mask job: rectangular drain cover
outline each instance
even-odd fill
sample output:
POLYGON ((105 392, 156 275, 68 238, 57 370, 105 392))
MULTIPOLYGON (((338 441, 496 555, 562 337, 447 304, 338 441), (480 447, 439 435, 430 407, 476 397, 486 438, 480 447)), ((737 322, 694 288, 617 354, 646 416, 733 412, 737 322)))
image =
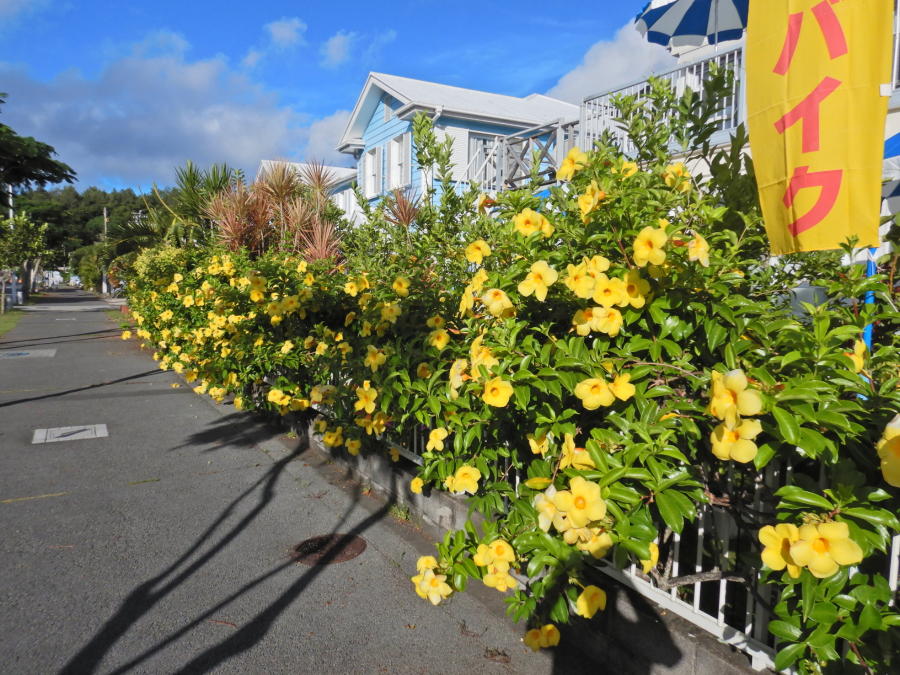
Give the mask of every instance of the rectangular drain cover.
POLYGON ((36 350, 20 350, 0 351, 0 359, 11 358, 46 358, 55 357, 57 349, 38 349, 36 350))
POLYGON ((108 437, 108 432, 106 424, 97 424, 93 425, 86 425, 34 430, 32 444, 37 444, 108 437))

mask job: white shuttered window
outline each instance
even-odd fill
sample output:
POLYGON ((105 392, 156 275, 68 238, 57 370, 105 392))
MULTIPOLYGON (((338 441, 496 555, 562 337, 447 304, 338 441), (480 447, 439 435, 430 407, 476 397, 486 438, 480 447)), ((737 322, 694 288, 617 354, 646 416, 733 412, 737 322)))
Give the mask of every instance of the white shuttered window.
POLYGON ((389 183, 389 189, 396 189, 410 184, 410 134, 406 133, 392 139, 389 144, 389 165, 388 169, 389 183))

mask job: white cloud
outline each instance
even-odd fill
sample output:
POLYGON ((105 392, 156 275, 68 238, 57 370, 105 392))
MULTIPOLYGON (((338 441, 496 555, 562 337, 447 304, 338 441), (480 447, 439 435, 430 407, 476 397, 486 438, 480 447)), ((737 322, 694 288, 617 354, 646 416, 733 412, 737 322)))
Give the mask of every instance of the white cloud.
POLYGON ((0 62, 0 81, 9 96, 2 111, 3 121, 21 134, 33 136, 56 147, 60 159, 78 171, 80 185, 114 182, 146 187, 152 182, 171 184, 175 168, 190 159, 203 166, 222 161, 254 175, 260 158, 297 155, 305 141, 320 137, 301 125, 307 120, 290 108, 280 105, 274 95, 247 77, 230 68, 224 57, 196 60, 185 59, 188 44, 181 37, 157 33, 133 48, 132 53, 108 64, 95 78, 88 78, 77 71, 66 71, 50 81, 35 80, 25 69, 0 62))
POLYGON ((640 79, 652 73, 667 70, 674 66, 675 60, 663 47, 649 43, 635 30, 633 24, 629 23, 618 30, 612 40, 597 42, 587 51, 581 64, 561 77, 555 86, 548 91, 548 95, 572 102, 578 103, 586 96, 597 94, 640 79))
POLYGON ((362 55, 363 64, 367 66, 372 64, 380 55, 383 48, 397 39, 397 31, 390 29, 377 35, 372 40, 362 55))
POLYGON ((266 23, 265 28, 268 32, 273 45, 282 48, 305 44, 304 34, 307 29, 307 25, 303 21, 296 17, 286 17, 267 24, 266 23))
POLYGON ((325 68, 334 68, 345 62, 349 59, 352 46, 358 36, 355 32, 349 32, 341 30, 326 41, 321 48, 321 54, 322 58, 321 63, 325 68))
POLYGON ((250 49, 241 61, 243 67, 252 69, 257 65, 264 55, 262 51, 255 49, 250 49))
POLYGON ((351 156, 337 151, 336 147, 350 119, 350 110, 339 110, 334 113, 311 124, 307 130, 308 138, 303 158, 308 161, 318 161, 326 164, 347 166, 354 164, 351 156))
POLYGON ((0 19, 9 20, 22 13, 33 11, 47 4, 47 0, 0 0, 0 19))

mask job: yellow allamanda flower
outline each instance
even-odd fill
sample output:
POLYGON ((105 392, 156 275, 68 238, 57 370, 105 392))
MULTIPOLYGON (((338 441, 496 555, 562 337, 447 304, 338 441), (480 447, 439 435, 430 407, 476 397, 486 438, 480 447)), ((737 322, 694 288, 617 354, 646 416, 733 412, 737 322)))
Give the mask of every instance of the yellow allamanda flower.
POLYGON ((326 431, 323 435, 322 441, 326 446, 334 448, 339 447, 344 444, 343 433, 343 428, 339 426, 332 430, 326 431))
POLYGON ((592 297, 593 301, 604 307, 623 306, 628 303, 625 285, 621 279, 615 277, 609 278, 604 274, 600 274, 595 283, 592 297))
POLYGON ((553 233, 554 227, 545 216, 527 208, 515 216, 514 221, 514 229, 520 234, 525 237, 540 232, 544 238, 549 238, 553 233))
POLYGON ((468 261, 477 265, 482 264, 484 258, 491 255, 491 248, 484 240, 478 239, 467 246, 465 250, 465 256, 468 261))
POLYGON ((613 539, 609 533, 598 528, 589 528, 591 535, 587 539, 576 543, 578 549, 588 553, 596 559, 600 559, 604 557, 614 545, 613 539))
POLYGON ((448 375, 449 385, 449 394, 452 401, 459 397, 458 390, 462 385, 464 381, 463 376, 469 365, 467 359, 456 359, 451 365, 448 375))
POLYGON ((558 278, 558 274, 546 261, 542 260, 532 264, 529 272, 526 277, 518 286, 519 292, 524 296, 528 296, 533 293, 538 300, 542 302, 546 299, 548 289, 558 278))
POLYGON ((492 563, 487 566, 486 573, 482 580, 485 586, 492 588, 502 593, 508 590, 517 588, 518 584, 515 578, 510 575, 507 568, 498 564, 492 563))
POLYGON ((496 288, 489 289, 482 295, 481 300, 490 314, 496 317, 506 318, 515 315, 515 309, 511 301, 505 292, 496 288))
POLYGON ((575 173, 585 167, 588 161, 588 155, 578 147, 573 147, 566 155, 556 173, 556 181, 566 181, 571 180, 575 173))
POLYGON ((585 448, 576 446, 573 434, 565 433, 562 445, 562 450, 559 464, 560 470, 571 467, 577 469, 587 469, 596 468, 596 466, 585 448))
POLYGON ((691 175, 683 163, 678 163, 667 166, 664 170, 663 175, 664 181, 667 186, 675 189, 680 192, 684 193, 690 191, 691 187, 691 175))
POLYGON ((132 338, 132 332, 129 330, 123 330, 121 334, 121 339, 124 340, 128 340, 132 338))
POLYGON ((633 255, 635 263, 638 267, 645 267, 648 263, 657 266, 662 265, 666 258, 664 247, 668 240, 666 229, 668 222, 664 219, 659 219, 659 227, 654 228, 650 226, 644 227, 637 236, 633 244, 633 255))
POLYGON ((807 568, 816 578, 827 578, 836 573, 841 566, 858 564, 863 558, 863 552, 860 546, 850 538, 849 528, 845 522, 823 522, 818 524, 808 523, 799 527, 798 531, 799 539, 790 545, 790 555, 796 564, 807 568))
POLYGON ((426 362, 422 362, 417 366, 416 373, 417 377, 422 378, 427 378, 431 376, 432 372, 430 364, 426 362))
POLYGON ((547 434, 536 436, 532 434, 525 435, 532 453, 538 455, 544 455, 549 449, 549 439, 547 434))
POLYGON ((606 380, 602 378, 588 378, 583 380, 576 385, 574 393, 582 402, 583 407, 588 410, 594 410, 602 406, 609 406, 613 404, 615 400, 615 396, 610 389, 606 380))
POLYGON ((573 316, 572 323, 578 335, 583 336, 587 336, 593 328, 593 315, 595 308, 585 308, 576 311, 575 315, 573 316))
POLYGON ((480 291, 488 279, 488 273, 482 268, 477 271, 473 276, 471 280, 469 285, 473 291, 480 291))
POLYGON ((607 599, 606 592, 594 585, 587 585, 583 590, 576 600, 575 605, 576 614, 590 620, 599 611, 605 610, 607 599))
POLYGON ((594 278, 589 274, 585 263, 581 263, 577 265, 568 264, 567 269, 567 275, 564 281, 565 284, 577 297, 585 299, 589 298, 593 295, 594 285, 594 278))
POLYGON ((711 400, 707 411, 715 417, 726 422, 733 428, 737 426, 738 416, 756 416, 762 411, 762 398, 757 390, 749 388, 746 376, 741 369, 735 369, 723 374, 717 371, 713 371, 712 376, 711 400))
POLYGON ((793 578, 799 578, 801 571, 801 566, 795 563, 790 554, 790 548, 792 544, 799 540, 799 530, 796 525, 788 523, 781 523, 774 526, 768 525, 761 528, 758 533, 758 539, 764 548, 761 554, 761 561, 774 571, 780 571, 787 568, 789 575, 793 578))
POLYGON ((402 313, 402 310, 398 302, 392 303, 385 303, 381 309, 380 313, 382 321, 391 323, 395 323, 402 313))
POLYGON ((280 406, 288 404, 290 400, 291 396, 282 390, 277 388, 272 388, 267 395, 267 400, 270 402, 280 406))
POLYGON ((603 519, 606 514, 606 503, 601 496, 601 489, 598 484, 587 480, 580 476, 570 479, 569 490, 562 490, 557 492, 554 498, 554 502, 557 508, 564 513, 574 527, 584 527, 589 523, 603 519))
POLYGON ((362 443, 359 439, 347 439, 344 444, 346 449, 351 456, 355 456, 359 455, 362 443))
POLYGON ((480 366, 484 366, 488 370, 499 364, 499 360, 494 357, 491 349, 483 345, 484 334, 479 334, 473 342, 470 348, 470 356, 473 373, 477 373, 480 366))
POLYGON ((431 430, 429 434, 429 438, 426 446, 426 450, 431 451, 442 451, 444 448, 444 440, 448 437, 449 433, 447 429, 443 427, 438 427, 438 428, 431 430))
POLYGON ((435 574, 434 569, 427 569, 423 573, 412 578, 414 582, 420 597, 427 599, 434 605, 438 605, 441 601, 452 593, 452 589, 446 582, 446 575, 440 574, 435 574))
POLYGON ((538 651, 541 648, 546 648, 558 646, 561 637, 558 628, 552 624, 547 624, 539 628, 534 628, 526 632, 523 638, 523 643, 534 651, 538 651))
POLYGON ((378 395, 378 390, 370 386, 370 380, 365 380, 361 387, 357 387, 355 391, 358 399, 354 404, 354 410, 358 411, 362 410, 368 413, 373 413, 375 408, 375 401, 378 395))
POLYGON ((606 196, 606 193, 600 189, 596 181, 592 180, 585 192, 578 197, 577 201, 581 214, 582 222, 587 224, 591 212, 597 207, 606 196))
POLYGON ((385 363, 387 357, 385 353, 372 345, 367 345, 367 353, 364 361, 364 365, 370 368, 373 373, 377 371, 379 367, 385 363))
POLYGON ((696 261, 705 267, 709 267, 709 254, 710 248, 708 243, 699 233, 695 233, 691 241, 687 243, 688 259, 691 261, 696 261))
POLYGON ((402 297, 407 297, 409 294, 410 281, 406 278, 401 276, 396 278, 392 284, 392 288, 396 293, 402 297))
POLYGON ((865 365, 865 357, 867 350, 866 343, 862 340, 856 340, 854 343, 854 348, 853 352, 843 352, 853 363, 853 372, 860 373, 863 369, 865 365))
POLYGON ((632 307, 638 309, 642 307, 646 304, 646 297, 650 291, 650 286, 648 281, 642 278, 638 270, 628 270, 623 276, 622 281, 624 285, 625 297, 625 302, 632 307))
POLYGON ((741 420, 738 416, 733 426, 725 422, 716 426, 711 435, 712 452, 718 458, 724 460, 733 460, 740 463, 746 463, 752 461, 759 451, 753 440, 763 430, 759 421, 754 419, 741 420))
POLYGON ((450 340, 449 333, 444 329, 437 329, 430 332, 427 339, 428 344, 434 347, 439 351, 443 350, 446 347, 450 340))
POLYGON ((424 485, 424 481, 419 477, 414 477, 410 482, 409 488, 412 493, 417 494, 422 494, 423 489, 424 485))
POLYGON ((619 374, 615 377, 613 382, 609 384, 609 388, 616 398, 625 401, 634 396, 636 389, 634 385, 630 383, 630 374, 619 374))
POLYGON ((659 548, 656 542, 651 542, 649 545, 650 558, 646 559, 641 559, 642 569, 643 574, 648 575, 652 569, 653 569, 657 566, 659 558, 659 548))
POLYGON ((351 280, 346 282, 343 289, 345 293, 352 297, 356 297, 359 293, 359 289, 358 284, 354 281, 351 280))
POLYGON ((900 415, 897 415, 887 424, 880 439, 876 445, 876 451, 880 460, 880 466, 885 482, 894 487, 900 487, 900 415))
POLYGON ((426 320, 426 326, 430 328, 435 329, 443 328, 445 324, 444 318, 438 315, 430 317, 426 320))
POLYGON ((494 407, 505 407, 513 393, 513 387, 509 382, 497 377, 495 377, 485 383, 484 389, 482 397, 485 403, 494 407))
POLYGON ((280 354, 287 354, 294 348, 294 344, 291 340, 286 340, 283 344, 280 349, 280 354))
POLYGON ((464 464, 458 468, 452 477, 449 489, 457 494, 467 492, 473 495, 478 491, 478 482, 481 477, 481 473, 477 468, 464 464))
MULTIPOLYGON (((638 166, 635 162, 631 161, 623 161, 621 167, 618 171, 623 178, 629 177, 635 174, 638 170, 638 166)), ((617 172, 614 168, 613 173, 617 172)))

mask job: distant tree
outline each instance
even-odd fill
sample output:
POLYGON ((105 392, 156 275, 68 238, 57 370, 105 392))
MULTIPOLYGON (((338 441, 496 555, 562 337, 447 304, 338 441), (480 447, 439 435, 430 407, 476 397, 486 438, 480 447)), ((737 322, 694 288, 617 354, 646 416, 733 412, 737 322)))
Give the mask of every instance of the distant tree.
MULTIPOLYGON (((26 188, 35 185, 43 186, 49 183, 73 182, 76 172, 66 164, 53 158, 57 153, 52 146, 30 137, 21 136, 8 126, 0 122, 0 183, 18 188, 26 188)), ((5 102, 6 93, 0 93, 0 106, 5 102)))
MULTIPOLYGON (((9 271, 23 268, 27 273, 23 276, 28 277, 27 272, 36 267, 45 251, 45 235, 47 228, 46 224, 39 225, 33 221, 25 213, 20 213, 12 219, 0 220, 0 312, 4 312, 5 292, 5 287, 9 277, 9 271)), ((22 286, 27 293, 27 283, 22 286)))

